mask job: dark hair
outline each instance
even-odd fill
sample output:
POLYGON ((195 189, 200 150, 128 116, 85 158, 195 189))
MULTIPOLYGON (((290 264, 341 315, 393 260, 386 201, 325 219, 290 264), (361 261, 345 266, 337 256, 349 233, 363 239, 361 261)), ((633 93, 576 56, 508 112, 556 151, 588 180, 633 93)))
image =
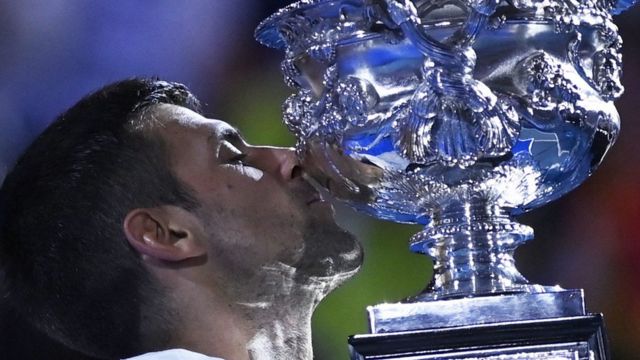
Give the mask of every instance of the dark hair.
POLYGON ((6 298, 25 318, 47 334, 69 347, 97 357, 121 358, 152 349, 166 338, 171 317, 162 304, 162 290, 142 265, 138 253, 131 248, 124 237, 122 221, 131 209, 167 204, 181 206, 192 211, 198 206, 190 192, 171 172, 164 143, 149 130, 155 120, 146 114, 152 105, 162 103, 173 104, 199 111, 199 103, 184 85, 149 79, 131 79, 112 84, 86 97, 62 115, 44 131, 26 151, 6 178, 0 193, 1 212, 0 257, 6 285, 6 298))

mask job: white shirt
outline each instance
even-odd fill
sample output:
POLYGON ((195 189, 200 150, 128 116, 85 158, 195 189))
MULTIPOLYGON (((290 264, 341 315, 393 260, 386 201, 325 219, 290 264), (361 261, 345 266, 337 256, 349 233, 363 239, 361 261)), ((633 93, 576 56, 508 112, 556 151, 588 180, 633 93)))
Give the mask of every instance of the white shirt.
POLYGON ((172 349, 158 352, 154 352, 141 355, 130 358, 123 360, 223 360, 223 359, 211 357, 201 354, 182 349, 172 349))

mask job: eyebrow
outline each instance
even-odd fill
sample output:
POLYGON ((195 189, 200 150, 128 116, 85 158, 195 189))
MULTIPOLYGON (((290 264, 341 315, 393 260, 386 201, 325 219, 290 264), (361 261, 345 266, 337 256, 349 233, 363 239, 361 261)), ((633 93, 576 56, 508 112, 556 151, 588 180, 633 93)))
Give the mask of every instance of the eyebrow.
POLYGON ((226 141, 231 143, 244 142, 243 137, 238 130, 234 128, 229 126, 230 127, 225 127, 222 131, 218 133, 219 132, 212 131, 206 142, 209 142, 214 139, 220 142, 226 141))
POLYGON ((221 133, 219 137, 221 140, 230 142, 231 143, 243 142, 243 138, 239 131, 237 129, 229 127, 226 127, 221 133))

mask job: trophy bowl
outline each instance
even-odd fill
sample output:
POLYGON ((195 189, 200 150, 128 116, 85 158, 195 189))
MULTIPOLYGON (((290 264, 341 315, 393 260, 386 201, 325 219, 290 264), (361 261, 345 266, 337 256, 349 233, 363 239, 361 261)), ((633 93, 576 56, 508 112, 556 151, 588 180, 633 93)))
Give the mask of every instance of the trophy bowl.
POLYGON ((611 17, 634 4, 628 1, 585 0, 575 1, 509 0, 303 0, 288 6, 264 21, 255 32, 260 43, 285 51, 282 69, 286 83, 296 91, 284 102, 284 122, 297 138, 297 152, 313 178, 336 198, 376 218, 424 225, 424 229, 410 240, 411 251, 427 254, 434 260, 434 278, 426 292, 402 304, 384 304, 369 308, 371 331, 377 333, 472 324, 585 315, 582 291, 530 284, 516 269, 513 254, 517 246, 534 237, 532 229, 515 221, 516 216, 560 198, 586 180, 598 166, 618 136, 620 123, 613 101, 621 95, 621 41, 611 17))

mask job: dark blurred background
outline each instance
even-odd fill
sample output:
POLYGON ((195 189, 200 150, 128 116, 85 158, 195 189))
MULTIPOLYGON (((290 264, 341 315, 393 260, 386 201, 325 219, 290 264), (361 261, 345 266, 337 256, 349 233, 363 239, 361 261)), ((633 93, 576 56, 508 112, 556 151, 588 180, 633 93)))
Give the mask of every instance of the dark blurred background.
MULTIPOLYGON (((128 0, 97 1, 91 0, 0 0, 0 181, 23 149, 57 115, 83 96, 107 83, 131 76, 150 75, 187 84, 205 103, 207 116, 227 120, 240 128, 251 143, 291 146, 294 142, 281 123, 280 105, 291 91, 285 87, 278 69, 282 56, 279 52, 262 47, 253 40, 253 30, 261 20, 290 1, 242 0, 158 0, 154 1, 128 0)), ((600 168, 584 185, 561 200, 522 217, 521 221, 535 228, 537 238, 517 251, 518 267, 532 282, 585 289, 588 309, 605 314, 614 359, 640 359, 640 343, 636 341, 640 326, 640 140, 640 121, 636 113, 640 98, 640 9, 636 8, 616 18, 624 43, 624 83, 627 92, 617 103, 622 119, 621 137, 600 168)), ((366 246, 366 261, 359 275, 324 301, 313 318, 315 359, 347 359, 347 335, 367 332, 365 306, 397 301, 423 290, 431 275, 431 263, 427 258, 408 252, 407 239, 420 228, 372 220, 341 208, 338 213, 343 224, 357 234, 366 246)), ((11 314, 1 314, 5 333, 0 335, 0 359, 11 344, 28 347, 32 338, 21 335, 19 319, 12 319, 11 314)))

